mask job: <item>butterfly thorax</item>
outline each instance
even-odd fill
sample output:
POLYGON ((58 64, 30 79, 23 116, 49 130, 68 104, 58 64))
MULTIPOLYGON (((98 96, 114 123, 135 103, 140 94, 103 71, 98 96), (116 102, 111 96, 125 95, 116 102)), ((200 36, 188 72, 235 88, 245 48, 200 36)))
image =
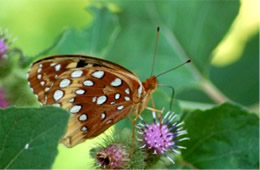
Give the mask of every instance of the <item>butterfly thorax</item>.
POLYGON ((151 97, 151 95, 157 87, 158 82, 155 76, 153 76, 149 78, 142 83, 143 90, 135 108, 135 113, 139 113, 143 111, 148 104, 151 97))

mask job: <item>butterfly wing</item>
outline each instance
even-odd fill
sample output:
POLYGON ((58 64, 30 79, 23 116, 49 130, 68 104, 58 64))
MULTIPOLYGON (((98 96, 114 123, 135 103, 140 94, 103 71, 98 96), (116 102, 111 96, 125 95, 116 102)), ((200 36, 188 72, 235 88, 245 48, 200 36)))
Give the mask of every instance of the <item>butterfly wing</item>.
POLYGON ((41 60, 32 65, 29 75, 29 82, 34 92, 38 97, 39 101, 44 104, 54 104, 62 107, 68 110, 73 114, 69 122, 66 133, 62 141, 66 146, 71 147, 89 138, 95 137, 120 120, 126 117, 134 108, 137 101, 136 97, 140 91, 134 90, 142 87, 142 85, 138 78, 132 73, 119 65, 103 60, 90 57, 78 56, 56 56, 41 60), (46 82, 43 85, 42 81, 46 82))

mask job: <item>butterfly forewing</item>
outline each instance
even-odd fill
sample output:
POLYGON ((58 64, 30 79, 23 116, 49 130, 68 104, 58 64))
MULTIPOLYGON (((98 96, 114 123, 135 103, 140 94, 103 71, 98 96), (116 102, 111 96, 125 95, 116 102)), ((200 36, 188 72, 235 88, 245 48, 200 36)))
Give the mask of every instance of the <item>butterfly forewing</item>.
POLYGON ((34 92, 38 97, 39 101, 44 104, 54 104, 62 107, 70 111, 73 115, 70 120, 67 129, 67 131, 62 141, 66 146, 71 147, 89 138, 95 137, 120 120, 126 117, 133 109, 135 95, 140 96, 139 92, 135 89, 143 88, 138 78, 131 72, 116 64, 103 60, 90 57, 78 56, 56 56, 41 60, 33 64, 29 73, 29 82, 34 92))

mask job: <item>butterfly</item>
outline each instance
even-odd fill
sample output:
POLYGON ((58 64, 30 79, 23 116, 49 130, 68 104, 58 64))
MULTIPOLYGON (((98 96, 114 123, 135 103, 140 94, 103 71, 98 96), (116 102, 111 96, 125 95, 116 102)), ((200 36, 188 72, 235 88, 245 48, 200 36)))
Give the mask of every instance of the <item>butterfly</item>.
POLYGON ((28 81, 31 88, 41 104, 46 105, 53 105, 61 107, 69 111, 72 115, 69 121, 66 132, 61 142, 68 147, 72 147, 90 138, 96 137, 111 126, 127 116, 131 113, 138 115, 147 107, 148 103, 151 98, 153 93, 157 87, 158 83, 156 76, 152 76, 143 82, 142 83, 136 75, 127 69, 115 63, 105 60, 88 56, 76 55, 58 55, 45 58, 37 61, 32 64, 28 73, 28 81))

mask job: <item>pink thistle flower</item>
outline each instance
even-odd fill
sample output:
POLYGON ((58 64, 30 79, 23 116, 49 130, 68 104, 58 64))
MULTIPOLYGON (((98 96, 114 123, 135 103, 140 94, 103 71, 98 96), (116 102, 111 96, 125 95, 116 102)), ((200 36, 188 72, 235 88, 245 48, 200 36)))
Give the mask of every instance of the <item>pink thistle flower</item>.
POLYGON ((4 96, 4 91, 1 87, 0 89, 0 108, 4 108, 8 107, 8 103, 4 96))
POLYGON ((97 164, 103 169, 123 169, 128 161, 130 160, 129 158, 130 154, 127 151, 125 146, 120 144, 111 144, 111 145, 99 151, 96 155, 97 164))
POLYGON ((2 58, 2 57, 6 52, 8 49, 8 47, 4 40, 1 40, 0 38, 0 58, 2 58))
POLYGON ((172 163, 174 163, 173 159, 166 154, 172 151, 177 154, 181 154, 182 153, 178 150, 181 149, 185 149, 187 148, 179 145, 178 146, 178 142, 186 140, 190 140, 189 139, 188 137, 180 138, 180 136, 188 134, 187 133, 187 131, 182 129, 184 128, 180 126, 184 124, 184 122, 177 123, 172 121, 178 116, 172 112, 167 112, 163 119, 159 118, 156 117, 156 113, 152 111, 153 115, 153 123, 151 124, 146 123, 140 115, 141 122, 136 126, 138 129, 138 134, 139 132, 141 138, 138 138, 138 141, 140 141, 144 144, 139 148, 142 148, 150 150, 155 154, 162 154, 166 156, 172 163))

